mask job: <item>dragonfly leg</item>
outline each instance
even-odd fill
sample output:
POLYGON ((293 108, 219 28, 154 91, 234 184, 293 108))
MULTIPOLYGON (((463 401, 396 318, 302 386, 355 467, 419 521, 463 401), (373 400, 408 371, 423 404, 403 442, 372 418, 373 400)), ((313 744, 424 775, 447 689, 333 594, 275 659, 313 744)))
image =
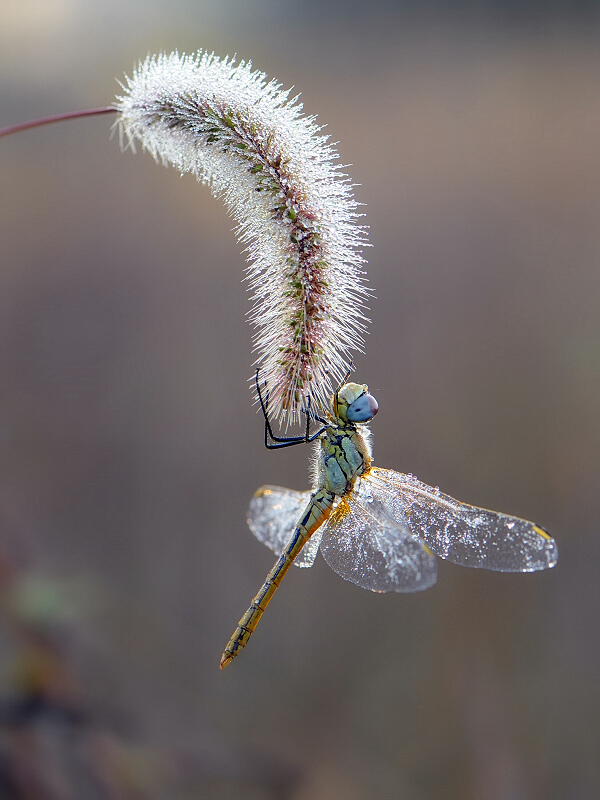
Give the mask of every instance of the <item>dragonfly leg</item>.
POLYGON ((279 437, 274 435, 269 418, 268 411, 269 400, 268 394, 263 398, 258 380, 259 368, 257 368, 255 380, 257 392, 265 422, 265 445, 267 449, 277 449, 312 442, 322 433, 323 427, 310 436, 310 421, 311 417, 320 422, 326 422, 315 415, 311 414, 310 409, 310 395, 308 409, 303 412, 307 414, 306 425, 306 430, 304 436, 288 437, 279 437))
POLYGON ((240 620, 221 657, 220 668, 223 669, 247 644, 270 600, 290 566, 310 537, 327 519, 331 514, 335 497, 333 493, 321 489, 312 497, 287 546, 267 576, 263 585, 240 620))

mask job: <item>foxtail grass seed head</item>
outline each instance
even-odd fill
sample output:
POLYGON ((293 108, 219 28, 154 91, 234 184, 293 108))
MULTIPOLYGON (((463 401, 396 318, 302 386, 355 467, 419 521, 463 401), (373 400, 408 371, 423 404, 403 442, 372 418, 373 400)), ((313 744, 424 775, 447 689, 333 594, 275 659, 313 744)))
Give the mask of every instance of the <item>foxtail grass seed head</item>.
POLYGON ((148 57, 123 84, 124 94, 116 99, 121 137, 133 148, 136 140, 160 162, 196 176, 222 198, 237 223, 237 238, 245 244, 249 263, 248 276, 254 303, 250 318, 257 330, 253 339, 262 383, 266 383, 271 413, 283 423, 298 420, 309 396, 314 412, 327 407, 332 389, 345 374, 350 351, 361 349, 366 320, 363 313, 366 290, 360 252, 366 243, 366 229, 357 223, 357 206, 349 179, 335 163, 339 156, 312 117, 304 116, 297 96, 289 100, 289 93, 248 64, 203 53, 188 56, 175 53, 148 57))

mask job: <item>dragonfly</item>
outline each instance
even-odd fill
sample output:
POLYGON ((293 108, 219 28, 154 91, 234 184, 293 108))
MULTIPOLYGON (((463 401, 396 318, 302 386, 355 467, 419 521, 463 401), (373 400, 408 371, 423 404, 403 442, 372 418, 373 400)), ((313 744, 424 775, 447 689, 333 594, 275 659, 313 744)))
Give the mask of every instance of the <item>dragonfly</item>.
POLYGON ((311 567, 319 549, 328 565, 342 578, 373 592, 413 592, 428 589, 437 581, 437 557, 463 566, 505 572, 530 572, 554 567, 558 554, 556 542, 542 527, 530 521, 463 503, 419 481, 415 476, 373 466, 368 424, 378 412, 378 404, 365 385, 344 381, 335 393, 324 418, 306 409, 306 428, 303 436, 285 437, 274 436, 268 413, 268 396, 263 399, 256 373, 256 386, 265 424, 265 445, 272 450, 315 441, 313 491, 297 491, 272 485, 260 487, 250 502, 247 521, 252 533, 279 557, 235 630, 221 657, 221 669, 228 665, 247 644, 269 602, 290 566, 311 567), (322 426, 311 435, 311 420, 322 426))

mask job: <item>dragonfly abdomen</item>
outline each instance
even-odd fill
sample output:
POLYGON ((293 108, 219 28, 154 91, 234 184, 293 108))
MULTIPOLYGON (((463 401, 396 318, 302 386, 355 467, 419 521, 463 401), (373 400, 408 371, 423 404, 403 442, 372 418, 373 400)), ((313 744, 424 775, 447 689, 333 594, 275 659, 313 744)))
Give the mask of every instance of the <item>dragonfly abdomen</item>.
POLYGON ((328 518, 332 512, 335 494, 325 489, 320 489, 312 497, 296 527, 286 547, 267 576, 263 585, 240 620, 236 629, 222 655, 220 664, 221 670, 232 660, 247 643, 273 595, 289 568, 308 540, 328 518))

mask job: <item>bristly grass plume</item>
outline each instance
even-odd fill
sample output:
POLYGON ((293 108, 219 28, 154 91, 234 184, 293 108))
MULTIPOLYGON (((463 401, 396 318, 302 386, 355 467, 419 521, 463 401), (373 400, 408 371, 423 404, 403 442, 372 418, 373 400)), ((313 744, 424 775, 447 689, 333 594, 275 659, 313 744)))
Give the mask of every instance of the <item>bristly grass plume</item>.
POLYGON ((357 223, 357 205, 348 178, 335 163, 338 155, 312 117, 304 116, 297 96, 289 100, 289 93, 248 64, 199 52, 195 55, 163 54, 147 58, 123 84, 124 95, 116 99, 120 130, 133 148, 136 139, 159 161, 191 173, 222 197, 237 223, 237 236, 247 247, 249 280, 254 302, 250 318, 257 329, 254 339, 261 381, 266 383, 271 412, 283 423, 298 419, 310 396, 312 410, 327 408, 332 387, 343 377, 350 350, 360 350, 366 321, 363 313, 366 290, 360 250, 366 243, 366 229, 357 223))

